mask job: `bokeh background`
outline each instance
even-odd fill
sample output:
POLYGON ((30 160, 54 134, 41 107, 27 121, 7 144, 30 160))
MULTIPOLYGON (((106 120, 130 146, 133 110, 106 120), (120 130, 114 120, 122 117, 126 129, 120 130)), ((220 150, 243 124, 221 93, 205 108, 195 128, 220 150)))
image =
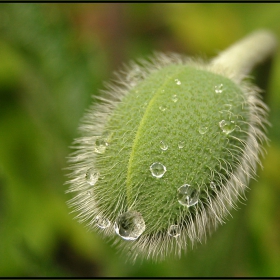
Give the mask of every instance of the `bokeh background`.
POLYGON ((208 238, 207 244, 200 244, 180 259, 170 258, 160 264, 149 261, 137 262, 133 266, 123 258, 111 244, 73 219, 75 214, 70 214, 65 202, 70 198, 65 192, 67 157, 73 139, 79 136, 77 127, 85 109, 93 102, 91 96, 103 88, 103 82, 112 78, 112 73, 129 60, 150 56, 154 51, 175 52, 197 56, 212 57, 235 41, 257 28, 269 28, 280 40, 280 4, 86 4, 0 4, 0 276, 124 276, 128 277, 143 276, 280 276, 280 60, 279 49, 269 67, 264 68, 256 82, 267 76, 270 68, 269 81, 265 98, 271 109, 270 118, 272 126, 269 130, 270 145, 266 148, 268 153, 263 161, 264 169, 258 172, 258 181, 251 182, 246 204, 239 204, 239 210, 231 212, 233 217, 208 238))

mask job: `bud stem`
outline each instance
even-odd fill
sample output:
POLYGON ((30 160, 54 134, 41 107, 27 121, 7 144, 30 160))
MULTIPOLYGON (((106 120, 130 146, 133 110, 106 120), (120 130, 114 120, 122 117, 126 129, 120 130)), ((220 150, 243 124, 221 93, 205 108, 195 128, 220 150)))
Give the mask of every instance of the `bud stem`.
POLYGON ((243 39, 234 44, 230 47, 221 53, 215 58, 210 62, 211 69, 215 71, 220 72, 229 77, 238 83, 258 64, 262 62, 268 58, 273 54, 276 49, 277 41, 275 37, 271 32, 264 30, 260 30, 252 33, 243 39))

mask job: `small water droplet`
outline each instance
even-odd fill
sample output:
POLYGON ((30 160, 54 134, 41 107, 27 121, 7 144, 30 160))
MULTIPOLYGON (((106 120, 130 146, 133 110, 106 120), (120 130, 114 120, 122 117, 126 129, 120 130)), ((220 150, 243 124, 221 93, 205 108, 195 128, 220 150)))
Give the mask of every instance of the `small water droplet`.
POLYGON ((161 93, 164 93, 166 91, 163 89, 162 88, 161 93))
POLYGON ((93 186, 97 182, 99 177, 99 173, 94 170, 96 169, 92 168, 89 168, 87 172, 86 173, 86 177, 85 175, 86 180, 89 184, 93 186))
POLYGON ((185 144, 185 142, 183 141, 179 141, 178 144, 178 148, 180 149, 184 148, 185 144))
POLYGON ((99 228, 104 229, 110 226, 111 222, 106 218, 104 218, 100 215, 99 215, 97 216, 96 216, 95 220, 96 224, 99 228))
POLYGON ((163 150, 164 151, 168 149, 168 145, 163 141, 160 141, 160 146, 161 150, 163 150))
POLYGON ((191 186, 187 184, 185 184, 178 188, 177 193, 178 202, 183 205, 189 207, 190 207, 198 203, 199 195, 199 191, 191 186))
POLYGON ((212 181, 210 182, 210 186, 213 190, 214 189, 216 188, 216 184, 212 181))
POLYGON ((152 174, 152 176, 156 177, 157 178, 162 178, 166 171, 166 167, 162 164, 158 162, 155 162, 157 163, 153 163, 150 167, 150 170, 152 174))
POLYGON ((225 134, 228 134, 234 131, 236 127, 235 122, 233 121, 227 121, 223 120, 219 122, 219 125, 222 130, 225 134))
POLYGON ((101 154, 103 154, 105 152, 106 148, 109 144, 108 143, 105 139, 101 138, 97 138, 95 144, 95 152, 101 154))
POLYGON ((176 238, 177 237, 180 235, 179 230, 179 226, 177 225, 171 225, 168 230, 168 235, 169 235, 176 238))
POLYGON ((177 85, 181 85, 181 81, 179 79, 175 79, 175 81, 177 85))
POLYGON ((128 211, 118 216, 116 221, 114 225, 115 232, 124 239, 127 240, 136 240, 144 231, 146 227, 145 224, 144 220, 140 212, 134 211, 128 211))
POLYGON ((215 88, 215 92, 219 94, 223 92, 223 84, 218 84, 220 85, 216 85, 215 88))
POLYGON ((166 106, 162 105, 160 106, 159 107, 159 108, 161 111, 165 111, 166 110, 166 106))
POLYGON ((201 135, 202 133, 202 135, 206 133, 208 131, 208 127, 204 126, 200 126, 198 130, 201 135))
POLYGON ((175 104, 178 100, 178 98, 176 94, 174 94, 171 99, 172 99, 172 100, 175 104))

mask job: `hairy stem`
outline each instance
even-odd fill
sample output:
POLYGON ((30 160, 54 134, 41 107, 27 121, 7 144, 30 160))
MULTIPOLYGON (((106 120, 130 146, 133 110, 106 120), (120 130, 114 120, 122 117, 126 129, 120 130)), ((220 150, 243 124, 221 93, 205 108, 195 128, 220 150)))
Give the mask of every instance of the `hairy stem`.
POLYGON ((223 69, 223 73, 238 83, 258 64, 262 62, 272 55, 276 49, 277 41, 275 37, 271 32, 264 30, 260 30, 253 33, 229 47, 229 48, 222 52, 215 58, 211 61, 210 65, 213 70, 223 69))

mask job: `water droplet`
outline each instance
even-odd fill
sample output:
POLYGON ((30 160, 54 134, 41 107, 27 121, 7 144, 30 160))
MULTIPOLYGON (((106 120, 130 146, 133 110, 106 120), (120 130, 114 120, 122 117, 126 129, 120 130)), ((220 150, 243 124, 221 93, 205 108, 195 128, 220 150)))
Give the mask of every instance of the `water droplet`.
POLYGON ((178 188, 177 198, 178 196, 178 202, 183 205, 189 207, 190 207, 198 203, 199 195, 199 191, 191 186, 187 184, 185 184, 178 188))
POLYGON ((185 142, 183 141, 179 141, 178 144, 178 148, 180 149, 184 148, 185 144, 185 142))
POLYGON ((178 98, 176 94, 174 94, 171 99, 172 99, 172 100, 175 104, 178 100, 178 98))
POLYGON ((118 216, 118 217, 114 225, 115 232, 124 239, 127 240, 136 240, 144 231, 146 226, 144 220, 140 212, 134 211, 128 211, 118 216))
POLYGON ((236 127, 235 122, 233 121, 227 121, 223 120, 219 122, 219 125, 222 130, 225 134, 228 134, 234 131, 236 127))
POLYGON ((208 131, 208 127, 204 126, 200 126, 198 130, 201 135, 202 133, 202 135, 206 133, 208 131))
POLYGON ((215 88, 215 92, 219 94, 223 92, 223 84, 218 84, 220 85, 216 85, 215 88))
POLYGON ((162 105, 160 106, 159 107, 159 108, 161 111, 165 111, 166 110, 166 106, 162 105))
POLYGON ((92 195, 92 191, 89 190, 86 192, 87 196, 91 196, 92 195))
POLYGON ((161 93, 164 93, 166 91, 163 89, 162 88, 161 93))
POLYGON ((107 141, 104 140, 106 139, 101 138, 97 138, 95 144, 95 152, 101 154, 105 152, 107 146, 109 145, 107 141))
POLYGON ((99 176, 99 173, 95 171, 95 169, 94 168, 90 168, 86 173, 86 180, 89 184, 93 186, 98 180, 99 176))
POLYGON ((110 226, 111 222, 106 218, 104 218, 100 215, 98 215, 97 217, 96 215, 95 221, 98 227, 102 229, 104 229, 110 226))
POLYGON ((210 182, 210 186, 213 190, 214 189, 216 188, 216 184, 212 181, 210 182))
POLYGON ((175 81, 177 85, 181 85, 181 81, 179 79, 175 79, 175 81))
POLYGON ((150 167, 150 170, 152 174, 152 176, 156 177, 157 178, 162 178, 166 171, 166 167, 162 164, 158 162, 155 162, 157 163, 153 163, 150 167))
POLYGON ((161 150, 163 150, 164 151, 168 149, 168 145, 163 141, 160 141, 160 146, 161 150))
POLYGON ((177 225, 171 225, 168 230, 168 235, 169 235, 176 238, 177 237, 180 235, 179 230, 179 226, 177 225))

